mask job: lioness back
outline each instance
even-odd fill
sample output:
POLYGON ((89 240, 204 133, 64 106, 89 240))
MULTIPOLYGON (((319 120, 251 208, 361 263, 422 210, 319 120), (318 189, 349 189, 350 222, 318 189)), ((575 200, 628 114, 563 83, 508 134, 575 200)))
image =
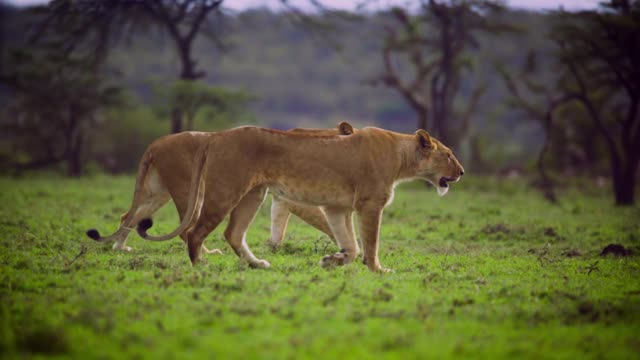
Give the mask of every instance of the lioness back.
POLYGON ((338 205, 352 207, 355 184, 362 183, 363 179, 380 176, 393 177, 397 172, 398 161, 395 149, 397 142, 389 132, 374 128, 366 128, 347 136, 320 136, 253 127, 241 127, 215 134, 211 138, 210 165, 209 172, 215 174, 225 171, 234 173, 234 177, 251 179, 251 186, 265 184, 276 194, 296 203, 315 205, 338 205))

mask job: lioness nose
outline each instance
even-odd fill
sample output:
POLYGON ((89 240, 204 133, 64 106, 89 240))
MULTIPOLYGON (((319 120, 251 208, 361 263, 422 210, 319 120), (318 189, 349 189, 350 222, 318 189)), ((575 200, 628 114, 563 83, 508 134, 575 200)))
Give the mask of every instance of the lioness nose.
POLYGON ((460 176, 463 176, 464 174, 464 169, 461 169, 460 172, 460 176))

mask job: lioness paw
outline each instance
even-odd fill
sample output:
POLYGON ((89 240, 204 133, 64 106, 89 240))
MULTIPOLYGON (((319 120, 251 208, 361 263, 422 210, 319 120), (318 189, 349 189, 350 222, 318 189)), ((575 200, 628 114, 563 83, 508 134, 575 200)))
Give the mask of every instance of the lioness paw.
POLYGON ((345 253, 340 252, 332 255, 328 255, 323 257, 320 262, 320 266, 324 268, 335 266, 340 266, 345 265, 348 261, 348 255, 345 253))
POLYGON ((264 260, 259 260, 257 261, 252 263, 249 265, 253 268, 265 268, 265 269, 270 267, 270 263, 268 261, 264 260))
POLYGON ((375 270, 375 272, 382 273, 393 273, 396 272, 392 269, 388 268, 382 268, 382 267, 380 268, 375 270))
POLYGON ((208 249, 203 245, 202 247, 204 251, 208 254, 218 254, 222 255, 224 253, 219 249, 208 249))
POLYGON ((368 267, 370 271, 377 273, 391 273, 395 272, 393 269, 387 268, 382 267, 380 264, 374 264, 376 265, 368 266, 368 267))
POLYGON ((274 252, 278 251, 281 247, 281 243, 276 242, 272 242, 270 241, 267 243, 269 248, 272 252, 274 252))
POLYGON ((113 250, 118 251, 123 251, 130 252, 134 249, 128 246, 119 246, 118 244, 114 244, 113 249, 113 250))

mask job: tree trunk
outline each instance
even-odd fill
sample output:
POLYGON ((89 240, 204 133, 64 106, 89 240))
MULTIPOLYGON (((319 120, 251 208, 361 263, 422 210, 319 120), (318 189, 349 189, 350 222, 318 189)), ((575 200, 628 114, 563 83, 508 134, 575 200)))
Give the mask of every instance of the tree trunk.
MULTIPOLYGON (((454 150, 459 150, 459 145, 461 141, 461 137, 459 137, 453 134, 449 126, 449 122, 443 122, 441 128, 441 132, 439 140, 448 147, 454 150)), ((450 118, 446 120, 451 120, 450 118)))
POLYGON ((540 187, 543 194, 548 201, 554 204, 557 204, 557 197, 555 193, 554 185, 552 181, 546 172, 546 168, 544 162, 544 158, 549 148, 549 130, 547 129, 545 133, 545 137, 543 147, 539 154, 537 161, 537 166, 538 170, 541 180, 540 187))
POLYGON ((621 206, 633 206, 635 201, 634 197, 635 183, 635 179, 624 176, 614 176, 614 183, 613 181, 615 198, 616 205, 621 206))
POLYGON ((82 167, 81 152, 82 140, 81 127, 79 124, 79 120, 80 114, 79 114, 76 106, 73 104, 69 107, 68 112, 69 120, 64 130, 65 140, 65 152, 64 157, 67 164, 67 175, 71 177, 79 177, 82 173, 82 167))
POLYGON ((193 124, 194 120, 194 116, 191 112, 187 112, 185 115, 185 123, 186 123, 185 127, 185 131, 192 131, 194 130, 194 126, 193 124))
POLYGON ((74 177, 80 177, 83 173, 83 165, 84 167, 83 154, 84 136, 82 132, 82 128, 80 127, 75 130, 76 134, 71 144, 70 151, 68 155, 68 175, 74 177))
MULTIPOLYGON (((195 68, 195 62, 190 58, 191 50, 191 38, 176 38, 178 52, 180 56, 182 69, 180 75, 180 79, 184 81, 194 81, 204 76, 204 72, 197 72, 195 68)), ((185 130, 184 117, 184 109, 182 109, 176 105, 172 111, 172 124, 171 133, 178 133, 185 130)), ((185 129, 189 131, 193 129, 185 129)))
POLYGON ((181 110, 177 107, 175 107, 172 111, 172 123, 171 132, 175 134, 176 133, 178 133, 182 131, 182 114, 181 110))
POLYGON ((427 127, 428 125, 428 110, 425 108, 418 108, 414 107, 414 109, 417 113, 418 117, 418 124, 417 128, 420 129, 426 130, 428 131, 427 127))
POLYGON ((66 160, 67 164, 67 175, 71 177, 78 177, 82 175, 83 166, 82 155, 82 134, 80 133, 81 129, 76 129, 71 133, 77 133, 68 140, 69 144, 67 148, 66 160))
POLYGON ((629 154, 632 158, 625 161, 622 165, 623 169, 613 169, 613 185, 616 205, 621 206, 632 206, 635 202, 635 193, 636 177, 639 161, 639 157, 629 154))
POLYGON ((78 177, 82 175, 82 167, 81 154, 78 148, 70 152, 67 157, 67 175, 73 177, 78 177))

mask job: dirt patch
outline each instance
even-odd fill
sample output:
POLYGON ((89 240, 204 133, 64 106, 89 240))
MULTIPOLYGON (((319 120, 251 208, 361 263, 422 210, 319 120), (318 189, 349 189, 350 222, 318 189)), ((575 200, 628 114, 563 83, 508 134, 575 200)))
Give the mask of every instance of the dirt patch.
POLYGON ((475 303, 474 299, 470 298, 465 298, 463 299, 454 299, 452 303, 453 306, 455 307, 459 307, 467 305, 471 305, 475 303))
POLYGON ((495 237, 511 236, 524 235, 525 231, 524 227, 520 226, 515 226, 502 223, 493 224, 487 225, 480 230, 480 233, 487 236, 497 236, 495 237))
POLYGON ((556 231, 553 227, 546 227, 544 230, 544 235, 548 237, 558 237, 558 235, 556 231))
POLYGON ((579 250, 573 249, 567 249, 561 252, 562 255, 569 258, 579 257, 582 255, 579 250))
POLYGON ((393 298, 393 294, 385 289, 379 288, 374 291, 373 296, 373 300, 387 302, 392 300, 393 298))
POLYGON ((561 241, 566 240, 565 236, 562 235, 553 227, 548 226, 541 229, 543 236, 544 236, 551 239, 552 240, 556 240, 561 241))
POLYGON ((600 256, 604 256, 611 255, 622 257, 632 255, 632 251, 619 244, 610 244, 606 246, 605 246, 602 251, 601 250, 600 256))
POLYGON ((29 353, 36 354, 48 354, 52 355, 65 353, 69 351, 69 343, 66 334, 62 329, 44 328, 37 328, 19 335, 17 341, 19 348, 29 353))
POLYGON ((473 238, 484 237, 488 237, 497 240, 514 240, 523 238, 526 232, 524 226, 516 226, 503 223, 497 223, 493 224, 489 224, 483 227, 473 238))
POLYGON ((487 225, 481 230, 484 234, 488 235, 501 233, 508 234, 512 233, 513 231, 510 227, 502 223, 496 223, 498 224, 487 225))
POLYGON ((617 320, 628 318, 631 314, 629 309, 615 304, 604 301, 595 302, 584 300, 576 303, 574 313, 567 314, 566 321, 569 323, 590 323, 601 322, 610 323, 617 320))

